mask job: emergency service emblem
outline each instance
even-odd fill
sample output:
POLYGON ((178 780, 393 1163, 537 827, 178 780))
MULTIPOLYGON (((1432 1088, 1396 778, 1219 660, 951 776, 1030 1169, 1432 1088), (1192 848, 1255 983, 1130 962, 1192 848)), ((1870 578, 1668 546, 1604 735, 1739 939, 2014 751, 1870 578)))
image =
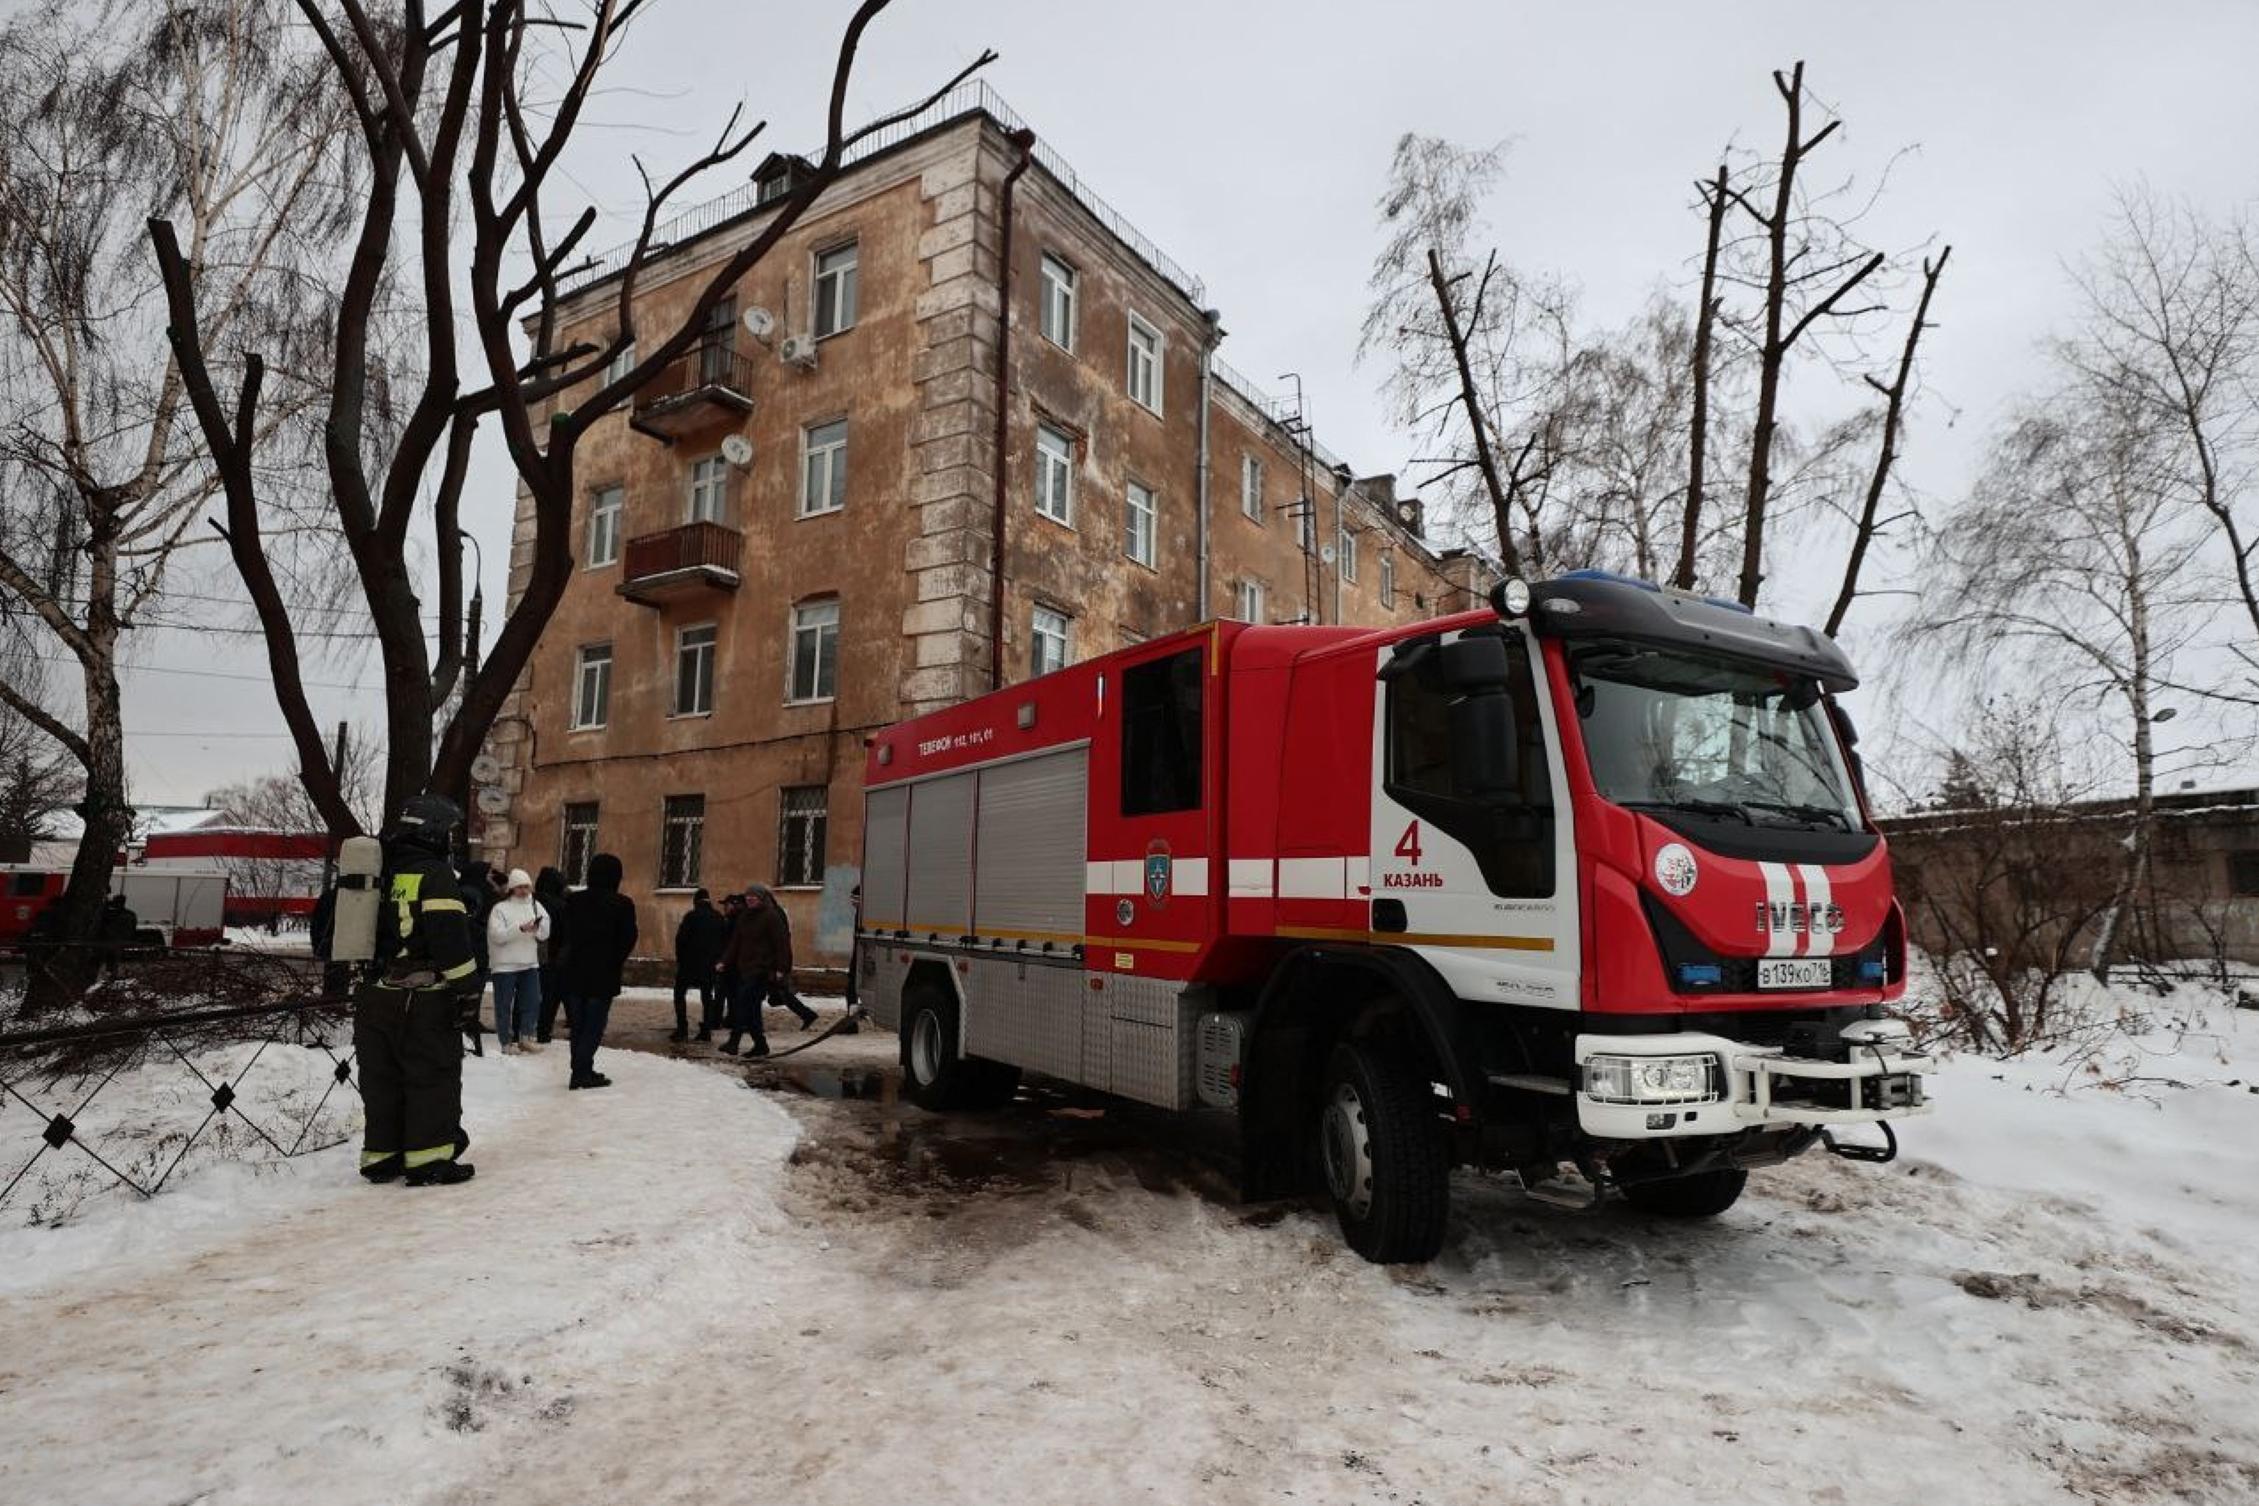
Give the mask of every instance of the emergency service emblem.
POLYGON ((1144 860, 1144 887, 1147 898, 1156 907, 1165 906, 1171 889, 1173 866, 1171 851, 1164 841, 1156 840, 1149 847, 1144 860))
POLYGON ((1654 860, 1654 871, 1657 882, 1665 892, 1675 897, 1685 896, 1695 888, 1698 877, 1698 865, 1691 851, 1684 844, 1667 843, 1657 851, 1654 860))

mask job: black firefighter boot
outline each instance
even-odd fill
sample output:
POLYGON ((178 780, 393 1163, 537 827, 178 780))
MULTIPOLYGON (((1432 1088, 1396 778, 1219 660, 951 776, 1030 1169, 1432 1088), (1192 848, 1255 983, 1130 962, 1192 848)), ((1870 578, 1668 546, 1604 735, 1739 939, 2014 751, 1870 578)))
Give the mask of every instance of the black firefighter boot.
POLYGON ((371 1183, 378 1184, 387 1183, 398 1178, 403 1174, 404 1160, 400 1154, 394 1153, 360 1166, 360 1175, 371 1183))
POLYGON ((405 1184, 410 1187, 441 1186, 454 1185, 472 1180, 476 1170, 471 1163, 449 1159, 425 1163, 405 1171, 405 1184))

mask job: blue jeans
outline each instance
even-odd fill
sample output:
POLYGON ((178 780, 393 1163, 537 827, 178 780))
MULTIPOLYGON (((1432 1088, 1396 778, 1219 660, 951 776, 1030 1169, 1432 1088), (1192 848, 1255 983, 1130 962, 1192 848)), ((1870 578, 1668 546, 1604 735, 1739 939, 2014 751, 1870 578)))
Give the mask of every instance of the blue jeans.
POLYGON ((540 969, 531 968, 523 970, 491 974, 497 1035, 500 1044, 508 1045, 522 1038, 532 1038, 537 1032, 542 998, 540 969))

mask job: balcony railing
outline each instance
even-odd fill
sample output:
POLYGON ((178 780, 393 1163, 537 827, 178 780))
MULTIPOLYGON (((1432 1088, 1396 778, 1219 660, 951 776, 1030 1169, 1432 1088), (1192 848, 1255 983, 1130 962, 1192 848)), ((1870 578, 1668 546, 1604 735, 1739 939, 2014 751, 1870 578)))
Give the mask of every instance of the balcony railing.
POLYGON ((617 593, 640 604, 651 605, 708 590, 735 591, 741 580, 742 534, 720 523, 701 521, 627 540, 624 550, 623 573, 617 593))
POLYGON ((667 444, 698 430, 739 423, 753 408, 755 363, 726 343, 715 341, 698 345, 661 369, 648 383, 634 394, 630 426, 667 444))

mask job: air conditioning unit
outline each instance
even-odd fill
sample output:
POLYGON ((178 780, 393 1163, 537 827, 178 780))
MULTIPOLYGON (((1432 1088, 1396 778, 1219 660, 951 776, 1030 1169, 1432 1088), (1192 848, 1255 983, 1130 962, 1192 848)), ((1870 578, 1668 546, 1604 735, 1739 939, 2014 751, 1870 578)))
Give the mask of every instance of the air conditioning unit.
POLYGON ((801 333, 786 336, 778 346, 778 357, 787 364, 811 370, 817 362, 817 342, 812 334, 801 333))

